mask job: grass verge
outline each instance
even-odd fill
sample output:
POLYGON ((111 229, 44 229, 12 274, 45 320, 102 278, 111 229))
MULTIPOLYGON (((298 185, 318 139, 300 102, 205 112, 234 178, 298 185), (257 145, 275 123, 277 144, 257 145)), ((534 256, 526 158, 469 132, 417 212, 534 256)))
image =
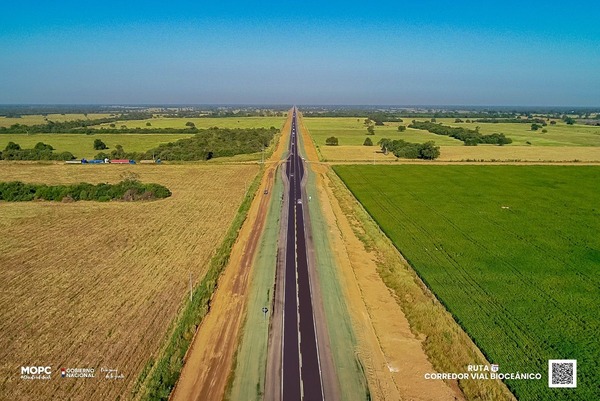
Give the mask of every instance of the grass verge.
POLYGON ((233 364, 234 368, 230 385, 226 392, 226 399, 235 400, 260 400, 264 394, 266 373, 270 315, 264 315, 261 308, 266 306, 271 309, 277 261, 277 246, 282 203, 283 185, 279 171, 276 171, 274 185, 271 191, 271 197, 265 226, 260 241, 258 252, 254 261, 245 320, 239 347, 236 353, 237 357, 233 364))

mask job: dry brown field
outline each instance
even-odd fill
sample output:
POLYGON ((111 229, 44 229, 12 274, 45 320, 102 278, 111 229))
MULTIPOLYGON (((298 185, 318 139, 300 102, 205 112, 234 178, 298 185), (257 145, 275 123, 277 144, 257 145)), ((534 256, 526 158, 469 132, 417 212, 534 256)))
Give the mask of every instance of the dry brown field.
POLYGON ((258 172, 258 165, 157 165, 146 166, 30 164, 0 163, 0 181, 16 180, 53 184, 82 182, 118 182, 124 172, 134 171, 142 182, 160 183, 172 190, 174 196, 160 201, 134 203, 118 202, 88 202, 58 203, 46 202, 0 203, 0 318, 2 322, 0 341, 0 399, 36 400, 41 399, 128 399, 140 372, 149 358, 156 355, 168 329, 188 293, 190 271, 195 284, 201 279, 212 255, 228 229, 249 184, 258 172), (20 380, 20 367, 28 365, 52 365, 52 378, 48 380, 20 380), (91 379, 60 378, 60 367, 71 368, 95 368, 97 377, 91 379), (125 377, 115 380, 105 379, 100 368, 116 369, 125 377))

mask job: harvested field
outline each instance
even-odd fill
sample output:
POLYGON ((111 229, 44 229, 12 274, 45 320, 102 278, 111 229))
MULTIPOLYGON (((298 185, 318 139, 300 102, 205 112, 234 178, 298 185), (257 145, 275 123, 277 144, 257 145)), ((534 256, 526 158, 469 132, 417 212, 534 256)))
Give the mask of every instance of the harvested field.
POLYGON ((152 202, 130 203, 118 202, 100 203, 92 202, 60 203, 40 202, 0 204, 0 228, 5 234, 0 241, 0 298, 3 335, 0 341, 1 372, 0 399, 127 399, 145 363, 157 353, 172 321, 189 292, 189 273, 195 284, 202 278, 210 258, 226 232, 245 193, 245 187, 256 175, 259 167, 252 165, 196 165, 148 166, 133 169, 129 166, 74 166, 6 163, 0 165, 0 181, 16 180, 57 184, 80 182, 118 182, 122 173, 134 170, 143 182, 156 182, 167 186, 174 193, 171 198, 152 202), (19 379, 21 365, 51 365, 53 372, 51 381, 26 381, 19 379), (59 367, 96 368, 96 377, 92 379, 60 379, 59 367), (107 380, 99 373, 102 367, 117 369, 125 376, 123 380, 107 380))

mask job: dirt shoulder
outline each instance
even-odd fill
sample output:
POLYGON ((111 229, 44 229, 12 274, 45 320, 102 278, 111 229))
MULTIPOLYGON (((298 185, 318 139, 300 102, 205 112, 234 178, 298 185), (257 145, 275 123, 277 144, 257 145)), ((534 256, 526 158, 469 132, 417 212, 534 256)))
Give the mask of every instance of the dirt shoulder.
POLYGON ((249 280, 255 255, 266 219, 270 196, 263 196, 262 191, 266 188, 271 193, 278 162, 286 146, 291 116, 287 118, 282 131, 278 146, 267 162, 258 193, 253 202, 232 250, 228 264, 219 280, 219 284, 211 302, 211 308, 197 332, 186 357, 180 378, 169 399, 186 401, 197 400, 223 400, 224 394, 238 344, 240 328, 245 316, 249 280))

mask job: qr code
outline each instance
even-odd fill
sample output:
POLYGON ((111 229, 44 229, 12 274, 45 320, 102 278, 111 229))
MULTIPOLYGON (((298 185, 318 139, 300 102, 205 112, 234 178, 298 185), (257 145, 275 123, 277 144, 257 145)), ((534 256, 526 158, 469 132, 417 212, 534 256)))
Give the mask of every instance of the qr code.
POLYGON ((549 387, 562 388, 573 388, 577 387, 577 360, 549 360, 549 364, 548 383, 549 387))

